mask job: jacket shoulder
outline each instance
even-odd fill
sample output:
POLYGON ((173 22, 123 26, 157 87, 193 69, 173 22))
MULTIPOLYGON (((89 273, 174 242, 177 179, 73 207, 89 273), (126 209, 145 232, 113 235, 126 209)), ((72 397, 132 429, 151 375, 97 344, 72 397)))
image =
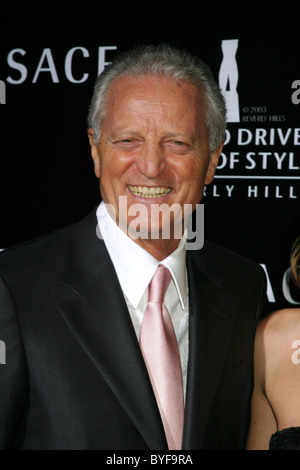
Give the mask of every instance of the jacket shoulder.
POLYGON ((266 284, 265 273, 262 267, 257 263, 235 252, 206 240, 201 250, 189 251, 187 255, 188 260, 195 264, 199 270, 203 272, 210 279, 217 284, 227 285, 229 289, 233 289, 237 288, 249 291, 251 286, 260 291, 264 289, 266 284))
POLYGON ((263 270, 259 264, 243 256, 238 253, 214 243, 206 240, 201 250, 190 251, 191 256, 196 260, 203 263, 212 263, 216 266, 222 267, 225 269, 229 268, 232 266, 243 269, 246 267, 255 271, 261 272, 263 270))
POLYGON ((49 266, 62 263, 62 258, 67 259, 71 257, 74 252, 84 251, 85 247, 90 245, 90 240, 96 239, 96 212, 94 210, 85 217, 79 221, 34 239, 20 243, 5 250, 0 253, 0 272, 4 273, 15 272, 19 269, 26 267, 30 270, 34 266, 40 265, 45 263, 49 266))

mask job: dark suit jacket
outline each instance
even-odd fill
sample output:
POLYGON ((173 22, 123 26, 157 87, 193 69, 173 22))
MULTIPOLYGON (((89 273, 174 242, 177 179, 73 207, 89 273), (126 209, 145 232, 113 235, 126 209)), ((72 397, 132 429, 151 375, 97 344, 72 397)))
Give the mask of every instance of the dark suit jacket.
MULTIPOLYGON (((6 364, 0 364, 0 449, 138 449, 165 450, 167 446, 160 417, 137 340, 117 277, 103 241, 96 237, 96 217, 94 211, 82 221, 36 240, 8 250, 0 255, 0 339, 6 344, 6 364)), ((190 345, 183 449, 237 449, 243 446, 247 424, 248 408, 251 389, 252 353, 255 326, 259 316, 264 289, 263 272, 259 266, 215 245, 206 242, 202 250, 187 252, 190 304, 190 345)))

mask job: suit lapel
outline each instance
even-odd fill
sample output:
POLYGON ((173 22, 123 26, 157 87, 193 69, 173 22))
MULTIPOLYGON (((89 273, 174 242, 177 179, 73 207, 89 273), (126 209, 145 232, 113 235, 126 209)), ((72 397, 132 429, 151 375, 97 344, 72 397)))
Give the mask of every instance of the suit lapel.
POLYGON ((103 242, 94 235, 87 240, 75 240, 73 256, 79 256, 78 249, 80 253, 80 262, 73 265, 82 267, 76 272, 70 269, 66 271, 61 282, 62 301, 58 307, 66 323, 83 349, 107 383, 143 437, 150 449, 167 449, 166 441, 154 395, 123 294, 120 287, 117 277, 103 242))
MULTIPOLYGON (((146 369, 123 295, 117 277, 103 241, 96 237, 96 218, 94 212, 73 231, 68 242, 68 253, 63 253, 66 260, 61 279, 61 294, 58 308, 64 320, 98 371, 106 381, 151 450, 168 449, 159 413, 146 369)), ((222 288, 222 281, 215 269, 211 269, 202 254, 203 248, 199 255, 188 253, 187 259, 190 299, 190 341, 183 449, 200 449, 205 436, 205 431, 214 397, 223 368, 223 361, 232 326, 233 300, 222 288)))
POLYGON ((223 369, 223 363, 232 325, 234 311, 232 307, 234 303, 232 297, 222 290, 222 281, 217 272, 211 274, 199 257, 188 256, 187 261, 189 283, 190 319, 189 363, 188 372, 183 449, 201 449, 202 444, 205 437, 205 432, 214 398, 223 369))

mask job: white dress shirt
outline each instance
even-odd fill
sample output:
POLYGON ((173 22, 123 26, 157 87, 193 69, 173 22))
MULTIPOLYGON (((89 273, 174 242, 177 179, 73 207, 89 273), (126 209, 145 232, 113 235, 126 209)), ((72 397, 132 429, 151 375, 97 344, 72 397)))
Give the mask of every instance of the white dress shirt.
POLYGON ((117 274, 128 308, 138 340, 141 325, 148 300, 148 286, 159 264, 167 266, 172 274, 172 279, 166 293, 165 304, 171 316, 179 347, 183 377, 184 395, 186 390, 187 367, 188 357, 188 291, 186 267, 186 238, 183 236, 177 249, 170 255, 160 262, 140 246, 122 231, 108 213, 105 205, 102 201, 97 210, 97 218, 100 231, 98 235, 103 239, 117 274))

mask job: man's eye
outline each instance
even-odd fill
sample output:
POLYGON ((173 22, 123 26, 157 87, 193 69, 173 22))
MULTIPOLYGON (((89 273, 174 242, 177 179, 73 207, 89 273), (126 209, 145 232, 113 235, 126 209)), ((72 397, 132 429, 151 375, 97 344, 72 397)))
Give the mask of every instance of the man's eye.
POLYGON ((138 146, 138 142, 134 139, 120 139, 114 143, 116 147, 122 150, 133 150, 138 146))
POLYGON ((116 145, 120 145, 125 144, 123 145, 131 144, 133 141, 130 139, 120 139, 122 140, 115 141, 114 144, 116 145))
POLYGON ((176 153, 183 154, 188 152, 190 147, 188 144, 182 141, 177 141, 171 141, 166 143, 166 148, 170 151, 176 153))

